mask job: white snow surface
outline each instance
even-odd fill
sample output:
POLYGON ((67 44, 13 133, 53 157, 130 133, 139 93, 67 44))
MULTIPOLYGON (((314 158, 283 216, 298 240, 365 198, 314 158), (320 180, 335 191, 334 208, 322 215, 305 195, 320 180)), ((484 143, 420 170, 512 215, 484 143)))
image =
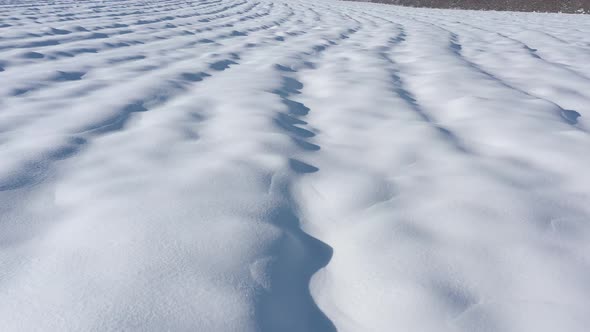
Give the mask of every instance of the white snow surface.
POLYGON ((2 331, 417 331, 588 332, 590 323, 590 16, 437 10, 326 0, 0 1, 0 319, 2 331))

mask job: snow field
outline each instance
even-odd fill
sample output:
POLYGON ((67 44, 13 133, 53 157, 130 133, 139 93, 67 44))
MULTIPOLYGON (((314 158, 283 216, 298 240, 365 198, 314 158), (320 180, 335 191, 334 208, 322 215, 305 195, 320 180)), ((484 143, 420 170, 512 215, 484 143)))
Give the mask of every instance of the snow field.
POLYGON ((587 16, 437 10, 330 1, 171 1, 159 2, 129 1, 76 2, 0 1, 0 257, 0 313, 5 331, 78 330, 326 331, 584 331, 589 324, 590 178, 586 174, 590 159, 590 36, 587 16))

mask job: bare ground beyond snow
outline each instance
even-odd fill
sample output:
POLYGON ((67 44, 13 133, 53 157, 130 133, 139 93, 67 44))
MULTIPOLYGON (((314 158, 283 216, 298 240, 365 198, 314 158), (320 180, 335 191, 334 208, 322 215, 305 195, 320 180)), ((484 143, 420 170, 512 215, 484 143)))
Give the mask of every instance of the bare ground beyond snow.
POLYGON ((441 8, 450 9, 496 10, 499 11, 516 11, 539 12, 585 13, 590 13, 590 0, 370 0, 367 2, 383 3, 415 7, 441 8))

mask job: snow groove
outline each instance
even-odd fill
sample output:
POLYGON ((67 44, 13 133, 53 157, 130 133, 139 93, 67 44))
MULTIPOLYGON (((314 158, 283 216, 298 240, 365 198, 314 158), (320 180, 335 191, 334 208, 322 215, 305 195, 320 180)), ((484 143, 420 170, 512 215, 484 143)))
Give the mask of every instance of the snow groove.
MULTIPOLYGON (((285 176, 282 171, 273 176, 269 191, 269 195, 282 198, 283 202, 270 212, 271 218, 285 233, 286 238, 281 244, 281 249, 277 249, 281 257, 271 265, 270 277, 274 286, 266 295, 262 296, 259 310, 261 318, 260 330, 265 331, 335 331, 335 327, 316 305, 309 291, 309 282, 313 274, 327 265, 332 255, 332 249, 326 244, 310 236, 302 230, 297 201, 293 197, 291 187, 298 177, 319 171, 316 167, 293 157, 288 158, 289 172, 296 175, 285 176)), ((275 120, 277 124, 295 143, 300 150, 313 150, 321 148, 306 140, 316 135, 311 130, 302 128, 308 123, 300 119, 309 113, 309 108, 290 99, 292 95, 300 94, 303 86, 296 78, 297 71, 286 66, 276 64, 275 69, 280 72, 282 86, 272 92, 280 97, 287 108, 287 113, 279 112, 275 120)))

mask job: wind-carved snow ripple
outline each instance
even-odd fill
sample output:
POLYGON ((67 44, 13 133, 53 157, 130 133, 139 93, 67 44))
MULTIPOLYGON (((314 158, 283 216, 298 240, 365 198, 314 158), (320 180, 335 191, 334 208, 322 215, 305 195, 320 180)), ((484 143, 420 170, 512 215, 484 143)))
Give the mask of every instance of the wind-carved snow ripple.
MULTIPOLYGON (((164 83, 154 84, 154 87, 148 88, 144 96, 140 96, 124 104, 113 111, 114 115, 93 123, 83 125, 69 133, 72 143, 68 141, 64 142, 63 146, 51 147, 42 152, 42 156, 23 161, 20 170, 8 170, 6 175, 0 173, 0 190, 9 190, 31 185, 42 181, 49 175, 53 163, 72 156, 90 141, 92 136, 101 135, 114 131, 123 129, 132 115, 166 103, 170 99, 187 91, 191 85, 209 76, 207 69, 213 72, 226 70, 229 66, 238 64, 239 55, 235 52, 231 52, 225 59, 216 60, 202 71, 194 72, 172 73, 172 77, 164 78, 164 83)), ((246 13, 248 10, 231 14, 238 16, 237 21, 246 27, 245 32, 237 32, 233 26, 226 27, 229 33, 218 35, 213 39, 220 40, 247 36, 247 33, 263 31, 286 22, 289 16, 270 19, 268 23, 259 22, 268 12, 263 15, 245 16, 239 16, 246 13), (249 27, 248 21, 252 19, 258 19, 254 27, 249 27)), ((46 80, 48 84, 37 78, 37 84, 8 91, 9 95, 20 97, 26 94, 44 92, 43 89, 55 90, 60 88, 54 84, 58 82, 79 80, 86 76, 88 69, 82 72, 70 71, 58 71, 46 80)), ((128 65, 129 58, 116 62, 114 66, 109 66, 110 70, 118 65, 122 68, 135 67, 153 59, 142 55, 132 57, 134 64, 128 65)), ((190 58, 173 59, 171 65, 176 67, 183 62, 188 63, 190 58)), ((225 7, 214 13, 221 13, 240 5, 246 2, 225 7)), ((88 83, 96 95, 103 86, 94 86, 88 83)), ((155 70, 155 66, 148 69, 142 69, 140 74, 155 70)), ((152 22, 145 22, 146 25, 156 23, 161 20, 156 20, 152 22)), ((183 34, 178 34, 179 39, 187 39, 183 34)), ((93 56, 89 60, 101 60, 101 58, 93 56)), ((214 52, 213 56, 217 58, 221 55, 214 52)), ((53 58, 41 59, 41 61, 54 60, 53 58)), ((248 8, 256 8, 258 2, 248 8)), ((135 50, 141 54, 143 50, 135 50)), ((270 3, 271 10, 274 5, 270 3)), ((98 66, 90 62, 92 66, 98 66)), ((120 24, 121 27, 128 27, 120 24)))

